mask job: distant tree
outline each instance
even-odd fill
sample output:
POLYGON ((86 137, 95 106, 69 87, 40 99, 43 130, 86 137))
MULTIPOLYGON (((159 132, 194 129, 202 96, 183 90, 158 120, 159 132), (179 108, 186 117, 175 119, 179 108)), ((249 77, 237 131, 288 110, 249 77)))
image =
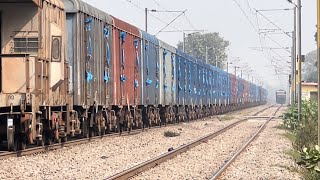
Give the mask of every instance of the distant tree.
POLYGON ((305 62, 303 63, 302 70, 302 79, 303 81, 312 82, 317 82, 317 51, 312 51, 306 55, 305 62))
MULTIPOLYGON (((185 52, 192 55, 201 60, 206 61, 206 46, 208 49, 208 63, 213 64, 211 65, 216 65, 216 61, 217 62, 217 66, 221 68, 224 68, 226 64, 227 56, 226 50, 230 43, 222 38, 223 37, 220 37, 219 33, 208 33, 204 34, 196 33, 192 33, 194 34, 189 34, 185 39, 185 52)), ((183 48, 183 42, 179 42, 177 46, 178 46, 178 49, 182 50, 183 48)))

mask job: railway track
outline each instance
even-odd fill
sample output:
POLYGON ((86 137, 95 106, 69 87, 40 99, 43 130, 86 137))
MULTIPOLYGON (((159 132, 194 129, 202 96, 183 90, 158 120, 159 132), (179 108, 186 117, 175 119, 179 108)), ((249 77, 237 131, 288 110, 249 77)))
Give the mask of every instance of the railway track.
MULTIPOLYGON (((106 179, 110 180, 117 179, 127 179, 135 176, 162 163, 168 160, 173 158, 178 155, 183 153, 196 146, 213 138, 218 136, 228 130, 250 119, 251 118, 245 118, 243 119, 235 122, 221 129, 206 136, 200 138, 180 147, 164 154, 144 162, 121 172, 108 177, 106 179)), ((276 105, 272 105, 272 106, 267 107, 255 113, 254 116, 256 116, 262 112, 275 106, 276 105)))
MULTIPOLYGON (((11 157, 18 157, 30 155, 47 152, 48 151, 60 149, 65 147, 69 147, 82 144, 88 143, 93 141, 96 140, 104 138, 110 138, 120 136, 126 136, 135 135, 139 133, 144 132, 144 130, 140 129, 136 130, 133 130, 129 132, 127 131, 120 133, 122 134, 117 133, 109 134, 98 136, 87 138, 72 140, 65 142, 48 145, 40 147, 31 147, 21 151, 13 152, 4 151, 0 151, 0 159, 3 159, 11 157)), ((147 130, 161 128, 160 126, 154 126, 150 128, 147 128, 147 130)), ((260 113, 269 108, 273 106, 270 106, 259 111, 257 114, 260 113)), ((167 127, 171 126, 175 126, 177 124, 166 124, 167 127)))
POLYGON ((210 179, 210 180, 214 180, 219 178, 227 169, 246 148, 255 140, 260 133, 264 130, 266 126, 275 116, 282 106, 282 105, 277 108, 277 109, 273 114, 273 115, 269 117, 269 118, 255 133, 242 147, 238 150, 228 159, 223 162, 226 162, 222 164, 218 170, 214 173, 210 179))

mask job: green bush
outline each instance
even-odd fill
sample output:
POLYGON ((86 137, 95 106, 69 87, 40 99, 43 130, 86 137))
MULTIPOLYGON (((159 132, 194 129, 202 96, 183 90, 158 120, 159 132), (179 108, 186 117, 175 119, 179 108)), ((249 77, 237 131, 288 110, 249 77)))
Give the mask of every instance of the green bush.
POLYGON ((286 113, 284 113, 283 118, 283 126, 287 129, 291 130, 295 130, 297 128, 298 124, 298 110, 297 106, 293 106, 289 108, 288 109, 286 113))
POLYGON ((309 170, 313 170, 319 172, 320 172, 320 169, 318 165, 318 162, 320 162, 320 149, 318 145, 314 146, 316 147, 307 148, 303 148, 303 151, 299 154, 301 155, 300 158, 301 158, 298 162, 299 165, 303 165, 309 170))
POLYGON ((313 146, 317 144, 317 125, 318 107, 317 103, 308 101, 303 101, 302 106, 301 119, 302 120, 298 121, 298 110, 296 105, 289 108, 283 117, 283 127, 291 132, 291 134, 296 137, 290 139, 294 139, 293 145, 294 151, 298 151, 300 154, 300 159, 297 164, 304 166, 307 169, 303 173, 304 179, 320 179, 320 167, 317 166, 320 161, 320 150, 318 146, 313 146))

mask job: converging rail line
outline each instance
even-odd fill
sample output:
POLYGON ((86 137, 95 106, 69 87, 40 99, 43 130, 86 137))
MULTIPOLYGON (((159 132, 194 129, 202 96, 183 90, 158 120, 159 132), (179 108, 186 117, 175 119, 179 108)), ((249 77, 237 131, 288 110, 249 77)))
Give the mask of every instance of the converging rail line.
POLYGON ((265 128, 268 123, 274 118, 276 114, 280 109, 282 106, 281 104, 277 109, 273 114, 273 115, 269 117, 269 118, 256 132, 239 150, 234 153, 234 155, 227 160, 225 162, 213 175, 210 179, 210 180, 214 180, 219 178, 222 174, 222 173, 226 171, 227 169, 244 150, 254 141, 257 137, 265 128))
MULTIPOLYGON (((183 153, 196 146, 213 138, 218 136, 228 130, 248 120, 249 120, 249 118, 245 118, 243 119, 235 122, 217 131, 205 136, 191 142, 178 148, 159 156, 139 164, 135 166, 121 172, 108 177, 105 179, 112 180, 120 180, 127 179, 133 177, 137 175, 166 161, 173 158, 178 155, 183 153)), ((254 116, 255 116, 266 110, 271 108, 275 106, 276 105, 272 105, 270 106, 265 108, 255 113, 254 116)))

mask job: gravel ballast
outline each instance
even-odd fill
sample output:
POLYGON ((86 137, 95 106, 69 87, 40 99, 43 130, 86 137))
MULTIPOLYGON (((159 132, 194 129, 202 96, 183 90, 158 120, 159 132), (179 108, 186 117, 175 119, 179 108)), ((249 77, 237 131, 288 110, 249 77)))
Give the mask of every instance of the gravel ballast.
POLYGON ((207 142, 195 147, 184 153, 153 168, 149 170, 144 172, 133 179, 141 180, 142 179, 162 180, 163 179, 205 179, 211 176, 214 171, 222 164, 222 162, 232 155, 234 151, 242 145, 247 139, 251 137, 254 133, 265 121, 248 121, 244 122, 220 135, 212 139, 207 142))
POLYGON ((238 178, 247 179, 274 179, 281 180, 288 179, 293 180, 298 179, 302 179, 299 174, 295 172, 289 170, 297 169, 297 166, 292 158, 288 155, 285 152, 291 149, 291 142, 282 135, 286 132, 276 127, 280 126, 281 120, 277 119, 277 120, 269 122, 266 128, 259 136, 231 165, 227 170, 221 177, 220 179, 240 179, 238 178))
MULTIPOLYGON (((240 116, 235 116, 234 119, 227 121, 219 121, 218 118, 207 118, 207 120, 200 120, 189 123, 183 123, 179 125, 150 130, 135 135, 106 138, 89 143, 61 149, 41 154, 17 158, 13 158, 5 159, 0 161, 0 179, 103 179, 110 175, 128 168, 164 153, 171 147, 175 148, 213 132, 240 119, 240 116), (170 138, 163 135, 165 131, 173 131, 181 134, 179 136, 170 138)), ((268 106, 262 106, 243 110, 238 112, 247 111, 242 115, 248 115, 249 111, 257 111, 268 106)))

